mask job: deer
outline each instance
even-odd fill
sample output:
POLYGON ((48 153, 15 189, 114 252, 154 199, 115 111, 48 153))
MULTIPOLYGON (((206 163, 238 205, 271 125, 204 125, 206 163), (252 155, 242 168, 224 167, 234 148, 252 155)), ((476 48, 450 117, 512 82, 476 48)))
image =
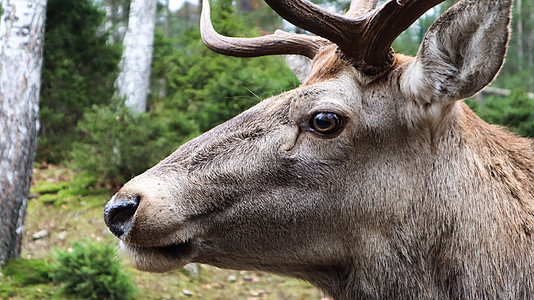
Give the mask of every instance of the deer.
POLYGON ((311 34, 280 32, 247 39, 218 35, 210 20, 209 1, 204 0, 200 31, 205 44, 219 54, 243 57, 283 54, 302 83, 294 89, 272 97, 179 147, 176 151, 150 169, 126 183, 105 206, 104 219, 110 231, 120 239, 120 246, 138 270, 165 272, 195 262, 229 269, 263 271, 308 281, 333 299, 526 299, 534 296, 534 143, 499 126, 487 124, 462 101, 491 83, 503 65, 510 33, 512 0, 460 0, 442 14, 429 28, 415 57, 395 53, 391 46, 394 40, 423 14, 444 0, 388 0, 378 7, 377 0, 354 0, 343 16, 302 0, 265 0, 279 16, 311 34))

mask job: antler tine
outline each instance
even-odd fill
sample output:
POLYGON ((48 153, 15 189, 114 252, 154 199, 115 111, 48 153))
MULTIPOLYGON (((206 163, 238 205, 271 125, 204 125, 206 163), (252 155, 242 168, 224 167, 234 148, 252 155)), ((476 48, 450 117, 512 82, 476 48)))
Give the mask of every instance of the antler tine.
POLYGON ((209 0, 203 0, 200 27, 202 39, 208 48, 220 54, 241 57, 254 57, 268 55, 298 54, 313 59, 322 47, 332 43, 319 37, 301 34, 291 34, 280 31, 274 34, 252 38, 238 38, 228 37, 218 34, 213 27, 210 16, 210 11, 209 0))
POLYGON ((348 40, 353 34, 348 30, 362 22, 365 19, 353 18, 348 18, 338 14, 333 13, 319 7, 314 4, 300 0, 265 0, 265 2, 283 18, 294 25, 323 37, 339 45, 345 40, 348 40))
MULTIPOLYGON (((363 52, 363 57, 360 63, 356 62, 357 65, 362 63, 367 64, 372 67, 375 66, 379 67, 381 62, 388 61, 380 57, 377 53, 383 56, 389 55, 390 58, 394 55, 391 46, 395 39, 427 11, 433 7, 445 1, 443 0, 390 0, 370 13, 367 18, 368 22, 368 27, 367 31, 371 34, 366 34, 360 43, 366 46, 363 52)), ((351 57, 354 55, 347 54, 351 57)))
POLYGON ((378 1, 379 0, 352 0, 350 4, 350 6, 349 11, 344 15, 350 17, 355 17, 366 14, 376 8, 378 1))
MULTIPOLYGON (((280 16, 293 24, 330 40, 339 46, 344 57, 352 61, 354 65, 366 73, 376 75, 390 68, 394 61, 394 57, 391 45, 396 38, 414 22, 429 9, 445 0, 390 0, 383 5, 362 16, 348 17, 329 12, 313 4, 299 0, 265 0, 280 16)), ((350 5, 355 9, 368 9, 376 0, 362 0, 350 5)))

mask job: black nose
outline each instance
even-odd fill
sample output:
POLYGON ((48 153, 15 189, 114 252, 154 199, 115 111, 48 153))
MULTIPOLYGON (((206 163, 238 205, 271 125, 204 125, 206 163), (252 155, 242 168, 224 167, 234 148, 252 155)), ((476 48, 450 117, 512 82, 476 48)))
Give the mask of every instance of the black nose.
POLYGON ((131 198, 119 198, 108 202, 105 207, 104 214, 104 219, 106 224, 112 233, 118 237, 120 237, 129 231, 131 227, 132 223, 132 219, 139 204, 141 196, 137 195, 131 198))

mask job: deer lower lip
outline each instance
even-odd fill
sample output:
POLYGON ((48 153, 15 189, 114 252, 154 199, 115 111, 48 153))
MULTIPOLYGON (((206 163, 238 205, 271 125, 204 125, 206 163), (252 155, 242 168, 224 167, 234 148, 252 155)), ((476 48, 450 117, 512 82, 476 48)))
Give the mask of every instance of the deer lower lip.
POLYGON ((155 272, 165 272, 182 267, 191 261, 195 255, 195 242, 192 240, 187 240, 180 243, 163 246, 156 246, 152 247, 148 246, 138 246, 121 242, 122 249, 130 258, 135 268, 146 271, 155 272))
POLYGON ((166 246, 150 248, 152 250, 158 251, 167 256, 171 256, 171 257, 175 258, 178 256, 186 256, 192 252, 193 250, 192 244, 190 240, 177 244, 174 244, 166 246))
POLYGON ((163 246, 153 246, 155 247, 147 246, 143 246, 127 245, 127 247, 140 253, 146 252, 150 252, 154 254, 162 255, 168 258, 177 259, 188 256, 189 254, 193 252, 193 248, 191 240, 187 240, 180 243, 163 246))

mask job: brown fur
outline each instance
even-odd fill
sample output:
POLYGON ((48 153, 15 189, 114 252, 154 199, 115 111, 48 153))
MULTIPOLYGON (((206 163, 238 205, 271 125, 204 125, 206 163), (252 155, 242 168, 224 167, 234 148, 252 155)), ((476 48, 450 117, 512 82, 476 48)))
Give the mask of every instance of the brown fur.
POLYGON ((308 280, 336 299, 530 299, 534 292, 534 239, 534 146, 532 141, 480 120, 457 96, 473 94, 493 79, 498 68, 493 64, 480 68, 481 59, 502 62, 505 44, 484 42, 492 51, 474 47, 468 41, 480 43, 479 38, 507 40, 511 1, 497 0, 489 4, 476 0, 465 0, 446 14, 428 34, 417 59, 398 55, 394 67, 382 76, 368 77, 338 57, 335 47, 326 48, 314 59, 312 71, 307 82, 297 89, 263 101, 251 109, 180 147, 175 153, 125 185, 108 205, 112 206, 137 196, 141 199, 130 228, 121 238, 122 247, 139 269, 163 272, 194 261, 224 268, 261 270, 308 280), (320 136, 306 129, 311 115, 323 111, 335 112, 344 119, 343 131, 331 136, 320 136), (492 26, 472 25, 470 11, 483 11, 473 19, 488 19, 492 26), (464 59, 454 60, 457 53, 464 53, 464 59), (460 43, 451 38, 455 35, 463 36, 460 43))
POLYGON ((312 68, 305 85, 312 85, 316 83, 323 82, 334 78, 339 76, 339 73, 343 71, 349 64, 349 63, 339 58, 338 50, 336 45, 332 45, 322 49, 316 57, 314 58, 312 68))

